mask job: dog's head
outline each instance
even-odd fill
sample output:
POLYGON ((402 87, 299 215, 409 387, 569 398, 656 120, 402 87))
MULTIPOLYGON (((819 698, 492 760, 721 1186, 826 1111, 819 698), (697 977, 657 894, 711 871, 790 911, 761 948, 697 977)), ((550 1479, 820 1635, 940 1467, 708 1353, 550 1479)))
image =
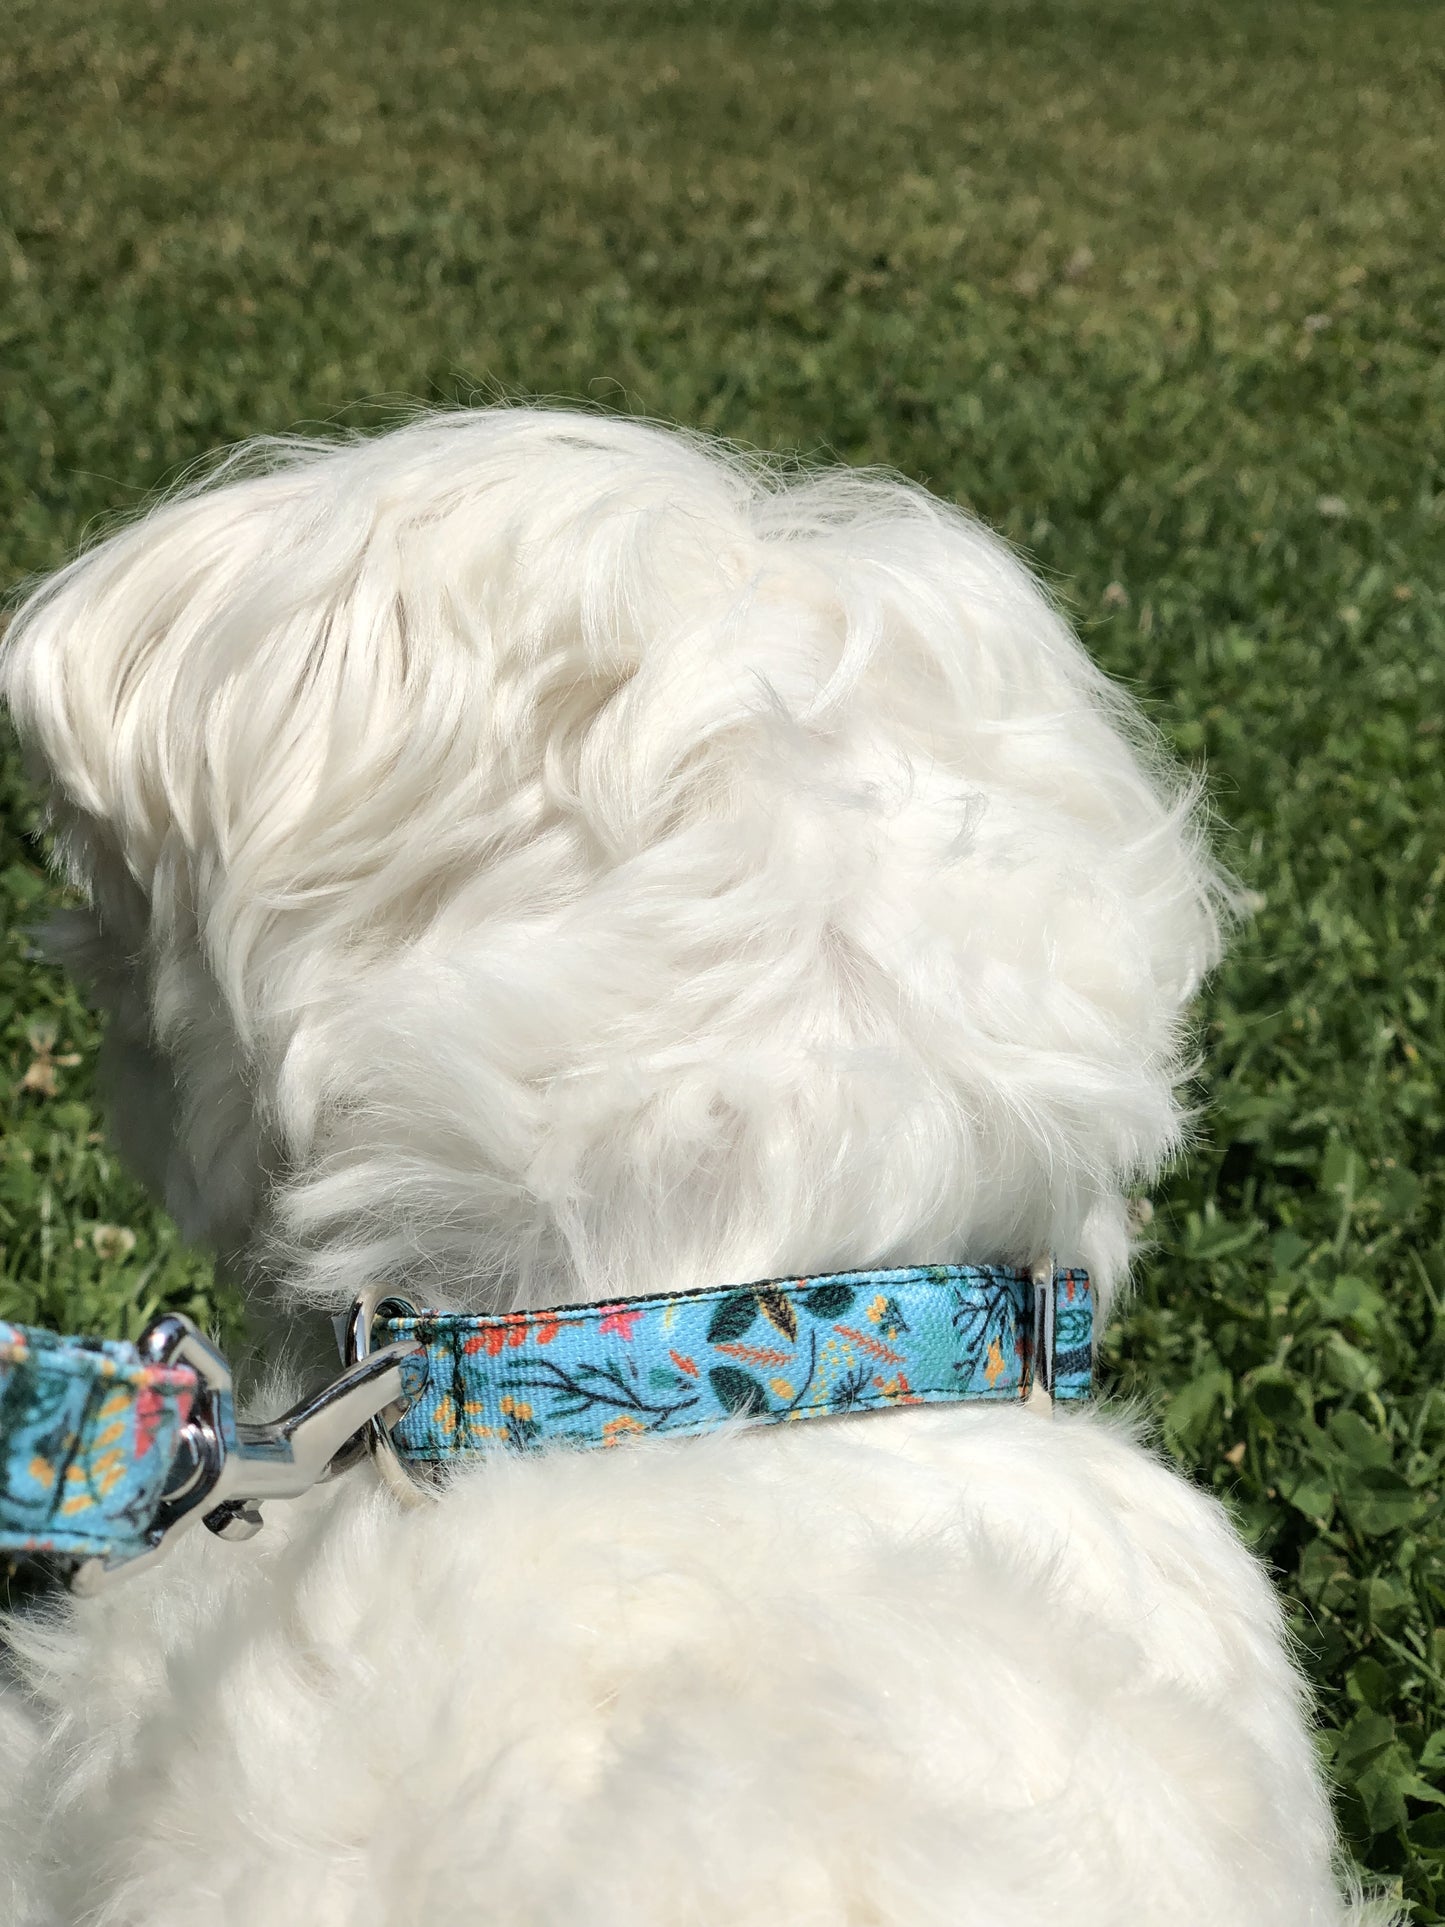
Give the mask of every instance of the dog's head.
POLYGON ((1129 704, 1096 672, 1027 571, 984 529, 912 487, 855 473, 786 475, 681 433, 568 413, 494 410, 427 419, 370 442, 256 450, 89 552, 34 592, 11 627, 0 683, 49 788, 62 852, 91 909, 75 948, 112 1015, 113 1107, 120 1139, 186 1228, 312 1301, 343 1305, 362 1281, 405 1280, 428 1301, 492 1309, 876 1263, 1027 1257, 1050 1246, 1112 1286, 1127 1261, 1125 1197, 1178 1143, 1187 1002, 1216 955, 1218 891, 1187 790, 1172 784, 1129 704))

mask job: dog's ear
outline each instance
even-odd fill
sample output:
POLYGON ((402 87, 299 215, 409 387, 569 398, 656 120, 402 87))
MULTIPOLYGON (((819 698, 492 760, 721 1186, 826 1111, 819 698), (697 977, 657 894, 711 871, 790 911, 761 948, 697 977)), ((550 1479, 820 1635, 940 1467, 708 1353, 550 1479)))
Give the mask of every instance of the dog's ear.
POLYGON ((389 832, 411 820, 394 793, 408 766, 425 794, 438 752, 465 725, 464 662, 438 660, 423 612, 402 595, 377 490, 342 499, 311 486, 313 463, 337 452, 291 448, 282 467, 253 475, 226 468, 205 487, 162 505, 46 581, 19 612, 0 663, 0 687, 49 795, 61 857, 117 940, 159 969, 194 945, 221 987, 243 1037, 261 1016, 250 975, 270 968, 265 935, 287 912, 344 900, 343 917, 365 921, 363 877, 387 866, 389 832))
MULTIPOLYGON (((336 450, 256 448, 94 547, 39 586, 19 610, 0 649, 0 691, 48 804, 58 861, 87 901, 61 935, 65 957, 110 1019, 102 1069, 122 1150, 192 1235, 227 1248, 244 1242, 266 1169, 284 1157, 271 1140, 266 1059, 286 1043, 277 1013, 304 1006, 307 946, 286 941, 297 906, 345 897, 346 799, 357 814, 382 807, 380 771, 395 764, 402 725, 389 694, 405 672, 404 614, 383 586, 370 598, 364 568, 371 532, 365 513, 326 512, 311 484, 312 464, 336 450)), ((359 867, 379 859, 364 827, 351 845, 359 867)))

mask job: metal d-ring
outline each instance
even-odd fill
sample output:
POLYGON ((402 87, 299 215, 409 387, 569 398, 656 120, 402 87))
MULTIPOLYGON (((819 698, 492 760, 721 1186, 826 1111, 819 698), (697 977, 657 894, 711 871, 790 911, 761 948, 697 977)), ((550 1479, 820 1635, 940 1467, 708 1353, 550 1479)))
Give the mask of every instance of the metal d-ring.
MULTIPOLYGON (((427 1487, 407 1469, 391 1440, 391 1429, 404 1413, 404 1406, 391 1405, 381 1410, 357 1436, 369 1452, 383 1482, 401 1502, 410 1506, 421 1506, 432 1496, 427 1487)), ((371 1354, 374 1324, 383 1316, 417 1317, 419 1309, 404 1297, 374 1285, 364 1290, 354 1301, 345 1325, 343 1355, 347 1367, 354 1366, 371 1354)))

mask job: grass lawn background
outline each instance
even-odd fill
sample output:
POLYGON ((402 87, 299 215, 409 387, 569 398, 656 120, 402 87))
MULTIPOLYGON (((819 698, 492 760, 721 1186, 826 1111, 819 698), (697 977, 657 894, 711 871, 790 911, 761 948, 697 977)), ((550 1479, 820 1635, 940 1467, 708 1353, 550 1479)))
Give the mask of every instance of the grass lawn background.
MULTIPOLYGON (((1202 1145, 1163 1187, 1135 1301, 1105 1343, 1114 1383, 1146 1400, 1182 1465, 1226 1497, 1277 1573, 1323 1707, 1322 1741, 1354 1852, 1431 1922, 1445 1921, 1445 1280, 1442 991, 1445 293, 1440 226, 1445 14, 1439 7, 1045 2, 501 5, 259 0, 226 11, 192 0, 19 0, 1 42, 0 586, 47 567, 221 443, 304 424, 382 424, 407 403, 546 394, 687 421, 760 445, 892 465, 981 512, 1023 546, 1060 590, 1100 660, 1133 688, 1185 758, 1206 764, 1226 855, 1259 903, 1203 1009, 1202 1145)), ((90 1092, 95 1027, 59 974, 33 961, 20 927, 56 900, 42 870, 34 801, 0 741, 0 1313, 67 1329, 131 1333, 163 1299, 236 1329, 237 1310, 107 1156, 90 1092)))

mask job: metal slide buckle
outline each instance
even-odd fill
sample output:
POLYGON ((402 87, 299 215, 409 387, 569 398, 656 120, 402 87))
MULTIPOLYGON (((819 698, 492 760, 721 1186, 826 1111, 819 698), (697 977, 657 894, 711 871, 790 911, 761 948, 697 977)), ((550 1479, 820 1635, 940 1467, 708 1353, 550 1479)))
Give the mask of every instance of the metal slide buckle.
POLYGON ((272 1422, 242 1424, 235 1417, 231 1371, 224 1357, 187 1316, 168 1312, 151 1321, 136 1347, 144 1363, 190 1367, 199 1379, 198 1395, 178 1445, 170 1479, 141 1553, 116 1558, 92 1557, 78 1566, 70 1580, 72 1592, 91 1596, 121 1576, 145 1569, 200 1520, 223 1539, 247 1539, 262 1528, 262 1502, 299 1496, 341 1466, 342 1449, 383 1410, 410 1402, 402 1388, 401 1361, 423 1349, 415 1340, 400 1341, 356 1359, 337 1379, 272 1422))

